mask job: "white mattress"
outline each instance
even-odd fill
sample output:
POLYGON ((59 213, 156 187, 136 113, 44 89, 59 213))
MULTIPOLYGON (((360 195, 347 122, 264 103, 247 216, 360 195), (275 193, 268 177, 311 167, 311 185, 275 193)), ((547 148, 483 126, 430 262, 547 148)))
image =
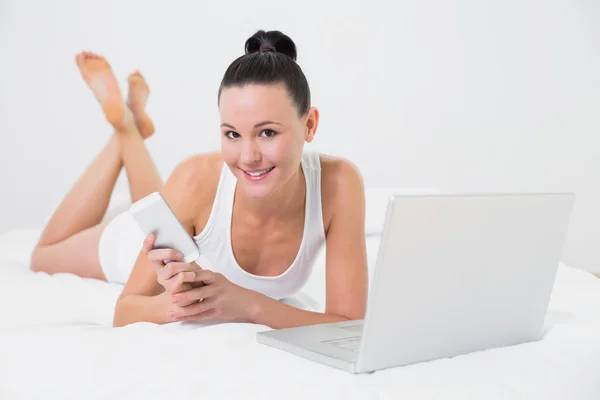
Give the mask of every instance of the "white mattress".
MULTIPOLYGON (((400 399, 600 399, 600 280, 585 272, 561 265, 552 297, 547 322, 549 330, 542 341, 386 370, 366 375, 353 375, 256 343, 256 332, 268 329, 263 326, 234 323, 207 325, 176 323, 161 326, 143 322, 123 328, 111 328, 113 308, 122 286, 64 274, 52 276, 29 271, 27 265, 29 254, 39 232, 22 230, 0 236, 0 303, 3 309, 0 324, 0 399, 57 398, 95 399, 211 398, 400 399)), ((297 305, 310 309, 323 310, 325 257, 323 253, 316 266, 315 274, 301 295, 295 300, 297 305)), ((379 238, 368 237, 369 265, 374 265, 379 238)))

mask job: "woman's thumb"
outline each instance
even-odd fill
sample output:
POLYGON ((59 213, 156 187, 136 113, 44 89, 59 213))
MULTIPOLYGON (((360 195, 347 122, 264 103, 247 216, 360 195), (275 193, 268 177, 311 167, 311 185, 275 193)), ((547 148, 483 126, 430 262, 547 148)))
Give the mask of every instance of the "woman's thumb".
POLYGON ((149 234, 144 240, 143 246, 143 250, 146 254, 152 249, 155 242, 155 235, 153 234, 149 234))

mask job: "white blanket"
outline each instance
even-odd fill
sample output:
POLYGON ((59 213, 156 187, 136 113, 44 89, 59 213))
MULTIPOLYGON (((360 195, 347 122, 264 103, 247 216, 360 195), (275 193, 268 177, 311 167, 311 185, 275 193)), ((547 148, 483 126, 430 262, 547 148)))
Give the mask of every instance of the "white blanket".
MULTIPOLYGON (((123 328, 112 328, 112 314, 121 286, 64 274, 52 276, 28 271, 27 261, 37 233, 33 231, 16 231, 0 237, 0 303, 3 309, 0 324, 0 399, 54 398, 59 399, 155 399, 271 398, 336 399, 472 399, 600 399, 600 280, 585 272, 561 265, 552 297, 547 320, 548 331, 542 341, 507 348, 491 350, 363 375, 353 375, 256 343, 256 332, 269 328, 250 324, 229 323, 208 325, 176 323, 161 326, 148 323, 139 323, 123 328)), ((314 276, 295 303, 308 309, 323 310, 325 257, 323 253, 317 263, 314 276)), ((369 265, 374 266, 379 238, 368 237, 369 265)))

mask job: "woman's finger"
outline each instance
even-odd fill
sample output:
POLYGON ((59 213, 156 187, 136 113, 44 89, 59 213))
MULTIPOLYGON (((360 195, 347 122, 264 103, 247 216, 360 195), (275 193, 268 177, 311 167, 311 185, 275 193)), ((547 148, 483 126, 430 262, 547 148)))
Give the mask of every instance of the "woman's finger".
POLYGON ((209 285, 215 282, 216 278, 216 274, 209 270, 198 270, 200 271, 196 271, 195 282, 201 282, 205 284, 205 285, 209 285))
POLYGON ((185 271, 177 274, 170 278, 164 281, 164 285, 167 290, 171 293, 179 293, 182 289, 182 285, 187 282, 193 282, 195 278, 195 274, 194 271, 185 271))
POLYGON ((183 258, 183 254, 176 250, 172 249, 153 249, 148 252, 148 259, 153 262, 157 262, 158 261, 162 262, 168 260, 174 261, 178 261, 183 258))
POLYGON ((186 317, 193 316, 199 314, 204 313, 211 309, 213 309, 215 305, 215 301, 212 299, 208 299, 205 301, 199 302, 195 302, 194 304, 184 307, 174 306, 169 312, 173 314, 168 316, 180 320, 186 317))
MULTIPOLYGON (((212 307, 208 309, 197 314, 187 316, 183 316, 177 319, 179 321, 201 321, 207 319, 211 319, 218 318, 219 314, 219 310, 216 307, 212 307)), ((199 303, 197 304, 201 304, 203 303, 199 303)))
POLYGON ((160 260, 155 260, 151 258, 153 255, 153 247, 155 243, 156 238, 154 234, 149 234, 144 240, 141 252, 151 264, 155 272, 158 276, 160 270, 165 264, 160 260))
POLYGON ((191 304, 201 301, 204 301, 218 294, 222 288, 222 287, 213 284, 204 286, 179 293, 173 295, 172 298, 173 303, 183 307, 188 306, 191 304))
POLYGON ((162 279, 167 280, 171 278, 175 275, 181 272, 191 271, 195 271, 197 269, 194 265, 190 263, 174 262, 170 262, 161 268, 160 272, 159 272, 162 279))
POLYGON ((144 240, 142 248, 142 252, 147 255, 152 249, 154 245, 156 239, 154 234, 149 234, 144 240))

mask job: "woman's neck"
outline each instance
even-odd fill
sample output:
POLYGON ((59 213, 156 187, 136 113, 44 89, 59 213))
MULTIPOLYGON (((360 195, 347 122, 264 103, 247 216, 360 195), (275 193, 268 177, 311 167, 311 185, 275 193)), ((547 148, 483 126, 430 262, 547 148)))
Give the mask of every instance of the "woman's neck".
POLYGON ((253 216, 261 220, 266 220, 276 218, 286 217, 291 214, 295 214, 300 209, 304 209, 306 190, 306 186, 304 174, 300 167, 297 173, 292 176, 280 189, 265 198, 254 199, 252 198, 245 198, 242 191, 238 192, 238 199, 241 200, 241 204, 245 210, 253 216))

